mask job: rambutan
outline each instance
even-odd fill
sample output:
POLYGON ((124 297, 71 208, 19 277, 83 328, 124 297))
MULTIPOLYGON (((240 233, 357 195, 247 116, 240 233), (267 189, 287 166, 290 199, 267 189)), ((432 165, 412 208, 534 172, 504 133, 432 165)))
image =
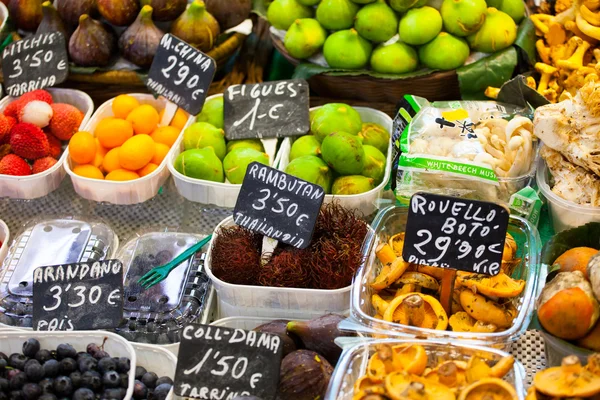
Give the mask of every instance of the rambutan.
POLYGON ((251 285, 257 285, 261 267, 261 252, 262 236, 239 226, 234 226, 220 229, 216 234, 211 250, 211 263, 210 267, 213 274, 219 279, 228 283, 234 284, 251 285))
POLYGON ((288 247, 284 249, 277 248, 272 255, 266 255, 270 260, 262 267, 258 278, 260 285, 272 287, 307 288, 311 282, 311 277, 308 268, 311 256, 310 249, 297 249, 292 247, 288 247))
POLYGON ((26 123, 18 123, 11 129, 10 136, 10 144, 13 152, 17 155, 26 159, 33 160, 47 156, 50 150, 48 140, 44 132, 38 127, 32 124, 26 123))
POLYGON ((30 165, 22 158, 14 154, 9 154, 0 159, 0 174, 10 175, 17 176, 22 176, 31 175, 32 171, 30 165))

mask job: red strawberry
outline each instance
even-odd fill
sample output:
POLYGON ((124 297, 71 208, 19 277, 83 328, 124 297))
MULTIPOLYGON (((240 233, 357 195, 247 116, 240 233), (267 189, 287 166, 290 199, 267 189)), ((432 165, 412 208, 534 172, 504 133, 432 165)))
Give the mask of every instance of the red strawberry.
POLYGON ((69 104, 60 103, 56 103, 51 105, 53 113, 52 119, 50 120, 49 129, 53 135, 62 140, 68 140, 78 131, 84 115, 79 109, 69 104))
POLYGON ((0 161, 0 174, 19 176, 31 175, 32 171, 30 165, 22 158, 14 154, 10 154, 3 157, 0 161))
POLYGON ((52 157, 45 157, 36 160, 33 165, 33 174, 36 174, 44 171, 49 169, 57 163, 56 159, 52 157))
POLYGON ((17 155, 24 158, 33 160, 47 156, 50 150, 48 140, 43 131, 38 127, 32 124, 24 123, 17 123, 12 129, 10 133, 10 144, 13 152, 17 155))

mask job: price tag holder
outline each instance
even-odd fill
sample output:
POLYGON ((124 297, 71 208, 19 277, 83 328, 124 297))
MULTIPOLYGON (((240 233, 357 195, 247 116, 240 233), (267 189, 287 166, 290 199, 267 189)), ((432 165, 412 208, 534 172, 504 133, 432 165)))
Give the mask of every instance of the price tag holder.
POLYGON ((209 88, 216 72, 216 64, 213 59, 187 43, 170 34, 165 34, 161 39, 159 46, 148 74, 146 85, 155 96, 163 96, 192 115, 196 115, 200 113, 207 96, 209 88))
POLYGON ((224 95, 224 128, 227 140, 296 136, 307 134, 310 130, 309 109, 309 84, 304 80, 292 80, 278 81, 249 85, 236 85, 228 87, 224 95))
POLYGON ((61 32, 39 34, 13 43, 6 47, 2 53, 2 67, 6 92, 11 96, 17 97, 27 92, 57 85, 63 82, 67 79, 69 71, 68 64, 68 57, 66 47, 66 41, 61 32))
POLYGON ((121 322, 123 315, 123 264, 118 260, 106 260, 93 262, 41 267, 34 270, 33 289, 33 324, 34 330, 45 331, 62 331, 108 329, 117 327, 121 322))
POLYGON ((507 209, 498 204, 426 193, 416 193, 411 198, 402 257, 410 263, 467 271, 495 276, 500 272, 503 250, 508 226, 509 214, 507 209))
POLYGON ((262 399, 274 399, 277 391, 282 353, 282 344, 279 336, 260 332, 196 324, 190 324, 183 328, 173 390, 177 396, 207 399, 229 399, 239 396, 256 396, 262 399))
POLYGON ((282 242, 301 249, 309 246, 325 193, 322 187, 300 179, 254 161, 248 166, 234 210, 233 218, 236 224, 282 242))

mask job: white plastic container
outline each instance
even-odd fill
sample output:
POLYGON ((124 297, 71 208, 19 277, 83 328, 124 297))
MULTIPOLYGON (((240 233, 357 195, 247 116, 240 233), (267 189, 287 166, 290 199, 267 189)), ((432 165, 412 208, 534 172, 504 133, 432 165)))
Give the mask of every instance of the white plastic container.
MULTIPOLYGON (((67 158, 68 150, 65 150, 59 160, 54 166, 47 170, 37 174, 28 176, 18 176, 0 175, 0 198, 5 197, 28 200, 45 196, 58 188, 66 174, 64 165, 67 158)), ((93 113, 94 105, 92 100, 89 95, 81 91, 72 89, 62 89, 48 88, 47 91, 50 92, 55 103, 64 103, 72 105, 79 109, 84 115, 80 128, 84 127, 88 122, 93 113)), ((9 96, 0 100, 0 112, 3 112, 6 106, 17 99, 9 96)))
MULTIPOLYGON (((37 331, 34 336, 31 332, 12 332, 4 330, 0 332, 0 351, 6 354, 19 353, 22 351, 23 342, 33 336, 40 342, 41 348, 50 349, 55 349, 59 344, 64 343, 70 344, 78 351, 85 351, 87 344, 92 343, 102 344, 106 337, 104 344, 104 350, 109 353, 112 357, 126 357, 130 359, 131 366, 131 370, 135 370, 137 363, 136 353, 131 344, 124 339, 117 335, 109 332, 101 331, 65 331, 55 332, 37 331)), ((124 400, 130 400, 132 397, 135 379, 135 374, 129 374, 129 385, 124 400)), ((151 364, 153 369, 157 368, 151 364)))
POLYGON ((216 227, 210 244, 205 263, 206 272, 210 278, 217 293, 218 303, 218 314, 221 318, 237 316, 250 317, 257 317, 273 319, 283 318, 288 319, 310 319, 327 313, 348 314, 350 306, 350 293, 352 285, 339 289, 333 290, 267 287, 231 284, 223 281, 214 276, 211 270, 211 256, 213 243, 216 239, 217 233, 221 227, 234 226, 233 217, 228 217, 216 227))
POLYGON ((573 202, 564 199, 554 193, 549 186, 549 172, 545 162, 541 160, 537 170, 537 184, 541 193, 547 200, 550 213, 554 229, 556 233, 583 225, 590 222, 600 222, 600 207, 595 207, 577 204, 573 202))
MULTIPOLYGON (((177 357, 171 352, 159 346, 137 343, 131 343, 132 346, 136 354, 136 366, 141 366, 152 372, 156 373, 158 377, 167 376, 174 380, 177 362, 177 357)), ((172 388, 166 399, 171 400, 174 396, 172 388)))
POLYGON ((2 265, 2 263, 8 252, 8 251, 10 244, 10 234, 8 226, 1 219, 0 222, 0 241, 3 245, 0 245, 0 265, 2 265))
MULTIPOLYGON (((392 147, 390 142, 386 156, 386 165, 384 179, 377 187, 367 192, 354 195, 326 195, 324 202, 328 203, 334 200, 339 201, 339 204, 349 209, 356 209, 364 215, 367 216, 376 212, 378 208, 378 201, 382 196, 384 188, 388 181, 391 173, 392 163, 392 147)), ((363 123, 376 123, 386 128, 391 135, 393 128, 393 120, 386 114, 380 111, 370 108, 362 107, 353 107, 360 115, 363 123)), ((289 155, 293 141, 290 137, 284 139, 279 152, 281 154, 279 163, 276 167, 283 172, 290 162, 289 155)), ((311 111, 321 108, 319 107, 314 107, 311 111)))
MULTIPOLYGON (((184 151, 183 138, 182 136, 175 145, 171 154, 167 157, 168 161, 168 168, 174 179, 175 185, 180 195, 190 201, 199 203, 216 205, 221 207, 234 208, 241 188, 241 184, 232 184, 227 181, 223 183, 204 180, 187 177, 176 170, 174 166, 175 159, 184 151)), ((274 169, 279 162, 281 151, 276 153, 277 142, 276 138, 262 140, 265 151, 268 155, 274 169)), ((207 101, 214 98, 222 97, 221 93, 207 98, 207 101)))
MULTIPOLYGON (((159 190, 170 175, 166 165, 177 145, 174 144, 160 166, 153 172, 143 177, 130 181, 108 181, 93 179, 76 175, 72 170, 73 165, 67 150, 65 165, 66 171, 71 177, 75 191, 83 198, 99 202, 105 202, 122 205, 142 203, 157 195, 159 190)), ((100 106, 83 129, 93 134, 99 122, 105 118, 113 116, 112 108, 113 98, 100 106)), ((165 108, 167 101, 164 97, 156 99, 151 94, 130 94, 142 104, 150 104, 160 112, 165 108)), ((191 117, 187 122, 186 127, 191 123, 191 117)))

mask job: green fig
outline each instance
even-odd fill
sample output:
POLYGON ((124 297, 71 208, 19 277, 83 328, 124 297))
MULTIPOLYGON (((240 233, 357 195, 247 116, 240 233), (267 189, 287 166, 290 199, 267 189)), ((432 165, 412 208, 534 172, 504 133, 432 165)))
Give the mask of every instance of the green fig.
POLYGON ((324 161, 337 172, 343 175, 353 175, 360 174, 364 167, 364 162, 365 154, 363 146, 360 139, 356 136, 343 132, 333 132, 326 137, 323 141, 321 147, 322 156, 324 161))
POLYGON ((258 162, 265 165, 269 165, 269 156, 266 154, 251 148, 239 148, 232 151, 226 155, 223 161, 223 167, 228 181, 233 184, 241 184, 245 176, 248 165, 253 162, 258 162))
POLYGON ((320 186, 324 189, 325 193, 330 193, 332 181, 332 176, 331 171, 327 164, 321 159, 315 156, 309 156, 298 157, 291 161, 285 168, 285 173, 289 174, 296 177, 320 186))
POLYGON ((212 148, 217 157, 222 161, 226 154, 226 144, 223 130, 215 127, 213 125, 203 122, 196 122, 184 130, 183 141, 185 150, 195 149, 199 149, 208 147, 212 148))
POLYGON ((289 156, 289 160, 291 161, 297 158, 310 155, 313 156, 321 156, 320 148, 321 144, 314 135, 305 135, 295 140, 291 147, 289 156))
POLYGON ((525 16, 525 2, 521 0, 503 0, 502 4, 499 10, 509 15, 514 21, 518 25, 525 16))
POLYGON ((313 14, 312 9, 306 6, 301 4, 296 0, 274 0, 269 6, 267 13, 267 18, 270 24, 277 29, 288 30, 295 20, 305 18, 311 18, 313 14))
POLYGON ((205 3, 201 0, 194 0, 180 16, 175 20, 171 26, 171 34, 188 43, 194 47, 206 53, 213 48, 217 42, 218 37, 220 33, 220 26, 218 22, 206 9, 205 3))
POLYGON ((374 179, 370 178, 360 175, 352 175, 348 176, 344 176, 337 178, 334 182, 332 186, 332 195, 352 195, 364 193, 369 191, 375 188, 374 179))
POLYGON ((507 14, 492 7, 488 7, 485 20, 479 31, 467 37, 470 46, 473 50, 485 53, 493 53, 504 49, 510 46, 515 42, 517 33, 517 27, 513 19, 507 14))
POLYGON ((432 7, 425 6, 425 7, 410 9, 400 21, 399 29, 400 39, 407 44, 416 45, 422 45, 434 39, 442 31, 442 17, 438 11, 432 7))
POLYGON ((324 138, 332 132, 341 131, 348 133, 352 135, 356 135, 362 130, 362 121, 359 113, 349 105, 341 103, 330 103, 318 108, 313 115, 311 122, 311 131, 315 136, 318 141, 322 142, 324 138))
POLYGON ((224 129, 224 100, 222 96, 220 97, 216 97, 206 101, 203 106, 201 113, 197 116, 196 121, 199 122, 207 122, 220 129, 224 129))
POLYGON ((375 186, 379 185, 383 180, 385 175, 386 163, 386 157, 381 151, 374 147, 369 145, 362 145, 365 153, 365 160, 364 167, 361 173, 364 177, 373 178, 375 186))
MULTIPOLYGON (((441 13, 445 30, 453 35, 462 37, 474 33, 481 27, 485 20, 486 16, 487 6, 485 0, 444 0, 441 9, 441 13)), ((522 0, 517 0, 521 2, 522 0)))
POLYGON ((463 65, 470 54, 469 46, 465 40, 454 36, 446 32, 441 32, 435 39, 419 48, 419 58, 423 64, 432 69, 447 70, 453 70, 463 65))
POLYGON ((242 139, 238 140, 234 140, 228 141, 226 149, 227 153, 239 148, 251 148, 260 152, 264 153, 265 150, 262 141, 259 139, 242 139))
POLYGON ((329 382, 333 373, 333 368, 329 362, 322 356, 315 352, 307 350, 296 350, 283 358, 281 362, 278 391, 277 398, 284 399, 304 400, 323 399, 325 396, 329 382))
POLYGON ((321 0, 296 0, 301 4, 307 6, 313 6, 318 5, 321 0))
POLYGON ((375 49, 371 57, 371 66, 373 70, 380 73, 395 74, 401 74, 410 72, 416 70, 419 62, 417 52, 414 48, 405 43, 399 42, 388 45, 382 44, 375 49))
POLYGON ((224 182, 223 166, 220 159, 215 154, 212 148, 204 148, 202 149, 193 149, 182 152, 175 160, 174 166, 177 171, 188 177, 217 182, 224 182))
POLYGON ((499 10, 501 9, 503 4, 503 0, 486 0, 487 7, 493 7, 499 10))
POLYGON ((364 38, 374 42, 385 42, 396 35, 399 21, 395 12, 387 4, 384 0, 377 0, 377 2, 365 6, 357 12, 354 28, 364 38))
POLYGON ((369 4, 374 2, 378 0, 351 0, 355 3, 364 5, 365 4, 369 4))
POLYGON ((351 28, 353 26, 355 18, 359 8, 356 4, 349 0, 322 0, 317 9, 316 14, 316 18, 325 29, 337 31, 351 28))
POLYGON ((363 123, 361 132, 357 135, 362 139, 362 144, 372 146, 378 149, 384 156, 388 154, 388 150, 390 143, 390 134, 387 129, 380 125, 375 123, 363 123))
POLYGON ((417 6, 420 0, 389 0, 390 7, 396 11, 402 13, 406 12, 407 11, 412 8, 417 6))
POLYGON ((310 18, 296 20, 290 27, 285 35, 284 44, 286 49, 291 56, 295 58, 302 59, 308 58, 320 50, 324 44, 327 37, 327 33, 319 23, 317 20, 310 18))
POLYGON ((329 36, 325 42, 323 52, 326 60, 330 67, 341 69, 360 69, 366 66, 369 62, 372 50, 372 46, 370 42, 360 36, 355 29, 337 31, 329 36))

